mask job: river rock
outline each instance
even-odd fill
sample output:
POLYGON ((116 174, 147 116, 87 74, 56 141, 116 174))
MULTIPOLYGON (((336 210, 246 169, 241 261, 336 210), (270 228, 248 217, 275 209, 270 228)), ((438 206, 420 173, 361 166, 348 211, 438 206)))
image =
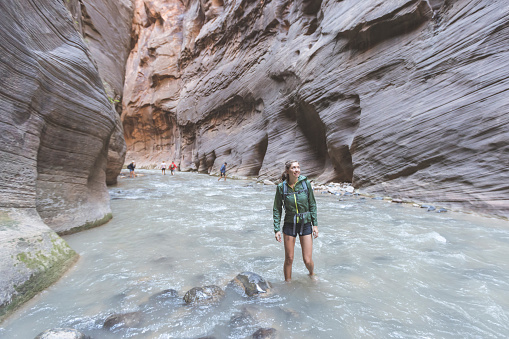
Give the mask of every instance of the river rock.
POLYGON ((241 288, 247 296, 251 297, 260 294, 264 294, 270 292, 271 288, 272 288, 271 284, 258 274, 251 272, 242 272, 235 277, 232 281, 233 283, 241 288))
POLYGON ((183 171, 194 169, 204 173, 217 174, 222 163, 229 162, 229 173, 276 180, 282 172, 285 159, 300 159, 302 172, 320 182, 337 181, 352 182, 354 187, 372 195, 398 196, 405 200, 430 202, 509 217, 509 188, 500 183, 509 182, 509 140, 509 97, 505 94, 509 86, 503 79, 509 77, 509 56, 503 47, 506 39, 509 8, 501 1, 442 0, 292 1, 184 1, 140 0, 135 3, 133 47, 128 60, 122 119, 125 130, 129 156, 141 164, 156 164, 170 153, 183 171))
POLYGON ((209 285, 202 287, 195 287, 188 291, 186 293, 183 299, 187 304, 190 304, 206 302, 214 302, 219 300, 223 298, 225 294, 223 290, 219 287, 215 285, 209 285))
POLYGON ((141 312, 130 312, 128 313, 118 314, 114 314, 108 317, 103 324, 103 328, 110 330, 120 328, 129 328, 138 326, 142 320, 142 316, 141 312))
POLYGON ((275 339, 277 336, 277 330, 273 328, 261 328, 252 334, 251 338, 254 339, 275 339))
POLYGON ((36 339, 90 339, 90 337, 75 329, 69 328, 56 328, 54 329, 50 329, 43 332, 34 338, 36 339))
POLYGON ((152 300, 163 301, 178 298, 178 291, 177 291, 173 289, 168 289, 164 290, 151 296, 149 299, 152 300))

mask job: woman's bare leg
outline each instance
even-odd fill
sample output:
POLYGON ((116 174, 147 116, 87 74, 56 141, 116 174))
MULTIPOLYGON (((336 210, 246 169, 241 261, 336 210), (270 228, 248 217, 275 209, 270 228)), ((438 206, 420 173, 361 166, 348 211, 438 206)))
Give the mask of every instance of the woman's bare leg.
POLYGON ((290 235, 283 234, 284 242, 285 252, 284 271, 285 281, 291 281, 292 270, 292 266, 294 257, 294 250, 296 239, 296 237, 288 236, 290 235))
POLYGON ((309 272, 309 275, 312 276, 314 275, 314 263, 312 259, 312 254, 313 244, 312 235, 310 234, 311 235, 299 236, 302 250, 303 262, 304 260, 305 265, 309 272))

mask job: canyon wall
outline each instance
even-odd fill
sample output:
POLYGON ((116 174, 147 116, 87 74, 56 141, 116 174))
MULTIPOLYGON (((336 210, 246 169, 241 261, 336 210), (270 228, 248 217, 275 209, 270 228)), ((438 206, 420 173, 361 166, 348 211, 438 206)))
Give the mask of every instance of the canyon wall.
MULTIPOLYGON (((106 184, 108 168, 116 179, 124 161, 125 145, 119 116, 105 90, 97 65, 78 30, 80 23, 63 4, 75 9, 80 7, 80 2, 51 0, 3 0, 0 4, 0 76, 2 83, 0 90, 0 156, 2 160, 0 175, 0 321, 21 304, 52 283, 76 260, 77 255, 57 234, 64 234, 102 224, 112 217, 106 184)), ((122 75, 111 86, 122 90, 122 75)))
POLYGON ((132 34, 133 48, 127 64, 122 117, 128 149, 128 160, 136 160, 139 166, 155 166, 163 160, 177 160, 181 170, 196 170, 206 173, 218 173, 221 164, 227 160, 231 175, 275 178, 280 175, 285 159, 298 159, 305 174, 319 182, 349 181, 364 192, 385 195, 422 202, 433 202, 448 207, 509 217, 509 95, 509 55, 506 37, 509 32, 509 6, 501 2, 481 0, 373 0, 369 1, 345 0, 190 0, 184 1, 136 0, 132 34))
POLYGON ((64 2, 70 13, 75 27, 81 34, 95 65, 98 70, 109 101, 114 105, 117 112, 116 119, 116 128, 110 139, 106 176, 107 185, 115 184, 119 173, 124 163, 126 148, 120 116, 124 82, 125 66, 131 47, 131 32, 133 9, 133 0, 73 0, 64 2))

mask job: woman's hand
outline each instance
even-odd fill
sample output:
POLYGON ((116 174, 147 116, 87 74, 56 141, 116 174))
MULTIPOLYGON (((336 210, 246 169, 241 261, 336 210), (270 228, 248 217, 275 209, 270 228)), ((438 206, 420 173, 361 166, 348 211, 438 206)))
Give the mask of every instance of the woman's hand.
POLYGON ((279 231, 275 233, 275 238, 277 241, 281 243, 282 242, 281 233, 280 231, 279 231))
POLYGON ((315 238, 319 237, 318 236, 318 228, 317 226, 313 226, 313 231, 312 231, 314 239, 315 238))

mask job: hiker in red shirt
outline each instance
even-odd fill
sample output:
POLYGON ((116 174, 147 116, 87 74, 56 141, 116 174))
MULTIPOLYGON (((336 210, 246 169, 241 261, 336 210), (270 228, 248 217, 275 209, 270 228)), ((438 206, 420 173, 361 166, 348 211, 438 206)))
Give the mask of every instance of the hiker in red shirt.
POLYGON ((173 160, 169 168, 171 172, 171 175, 174 175, 176 167, 177 167, 174 162, 173 160))

